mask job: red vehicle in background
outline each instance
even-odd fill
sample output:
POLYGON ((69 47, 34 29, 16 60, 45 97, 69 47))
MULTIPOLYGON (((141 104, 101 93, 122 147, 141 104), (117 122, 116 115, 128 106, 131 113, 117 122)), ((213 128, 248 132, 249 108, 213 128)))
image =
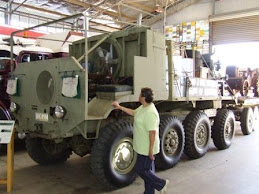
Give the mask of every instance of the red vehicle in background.
POLYGON ((6 93, 6 89, 8 77, 10 73, 11 69, 10 68, 10 58, 4 57, 0 57, 0 120, 10 120, 11 118, 10 114, 6 110, 8 106, 9 108, 10 102, 10 100, 8 94, 6 93))
MULTIPOLYGON (((10 101, 9 96, 6 92, 8 78, 9 78, 11 71, 11 63, 10 54, 11 53, 6 50, 1 50, 1 44, 0 47, 0 120, 8 120, 11 118, 9 113, 7 113, 7 109, 8 109, 10 105, 10 101)), ((31 51, 27 50, 23 50, 19 52, 21 53, 16 53, 15 55, 14 68, 21 63, 33 61, 42 60, 52 59, 54 58, 53 53, 49 52, 31 51)))

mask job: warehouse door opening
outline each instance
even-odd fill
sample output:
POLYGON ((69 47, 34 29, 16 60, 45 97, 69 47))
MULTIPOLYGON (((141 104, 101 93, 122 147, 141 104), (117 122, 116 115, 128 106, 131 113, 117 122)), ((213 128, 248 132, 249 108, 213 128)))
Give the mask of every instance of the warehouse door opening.
POLYGON ((228 82, 231 87, 238 93, 243 96, 258 96, 259 87, 259 79, 258 75, 259 69, 259 42, 251 42, 249 43, 241 43, 229 44, 219 45, 213 46, 213 51, 215 52, 213 56, 213 60, 219 60, 220 62, 221 68, 219 73, 221 77, 225 77, 227 73, 229 78, 228 82))
POLYGON ((219 45, 213 46, 213 50, 215 53, 214 52, 213 58, 219 60, 221 64, 221 69, 222 73, 225 72, 227 66, 236 66, 242 68, 249 68, 253 69, 255 68, 259 68, 259 42, 255 42, 251 43, 241 43, 229 44, 219 45))

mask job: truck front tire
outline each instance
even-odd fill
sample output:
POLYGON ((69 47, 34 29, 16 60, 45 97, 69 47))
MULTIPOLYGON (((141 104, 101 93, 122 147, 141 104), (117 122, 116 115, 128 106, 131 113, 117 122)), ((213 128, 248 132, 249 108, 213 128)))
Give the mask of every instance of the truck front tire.
POLYGON ((70 156, 72 153, 71 149, 66 147, 66 144, 62 143, 57 144, 54 141, 41 138, 32 138, 28 137, 26 140, 26 145, 27 151, 30 157, 37 163, 41 165, 47 165, 65 162, 70 156))
POLYGON ((124 121, 117 121, 108 124, 100 130, 99 136, 97 140, 95 140, 91 153, 91 168, 93 173, 101 183, 107 187, 111 188, 122 187, 130 184, 134 181, 136 177, 136 173, 134 168, 136 163, 137 155, 133 149, 133 126, 131 123, 124 121))

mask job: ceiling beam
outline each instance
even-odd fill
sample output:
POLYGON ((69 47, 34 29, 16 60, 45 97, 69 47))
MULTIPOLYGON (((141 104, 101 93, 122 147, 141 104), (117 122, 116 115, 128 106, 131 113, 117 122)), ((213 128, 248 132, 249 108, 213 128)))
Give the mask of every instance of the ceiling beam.
MULTIPOLYGON (((175 13, 180 11, 185 8, 202 0, 182 0, 177 2, 171 6, 166 10, 166 17, 167 17, 175 13)), ((160 13, 160 14, 144 21, 143 22, 144 25, 150 26, 161 20, 163 20, 164 16, 164 13, 160 13)))
MULTIPOLYGON (((45 12, 52 14, 59 15, 57 16, 66 17, 70 15, 60 13, 60 12, 48 10, 48 9, 41 8, 25 4, 24 4, 21 6, 28 8, 40 11, 45 12)), ((94 29, 95 29, 97 28, 92 28, 91 25, 94 26, 103 26, 103 29, 102 30, 107 32, 111 32, 120 30, 120 28, 112 27, 108 25, 99 23, 97 22, 90 21, 89 24, 90 24, 90 28, 94 29)), ((12 4, 19 5, 18 3, 14 3, 12 4)))
MULTIPOLYGON (((96 10, 111 16, 118 17, 122 17, 128 20, 136 20, 136 18, 134 17, 128 16, 124 14, 119 14, 115 12, 109 11, 105 9, 98 7, 94 7, 95 10, 96 8, 96 10)), ((65 2, 75 5, 80 6, 85 8, 89 8, 94 6, 93 5, 88 3, 77 0, 65 0, 65 2)))
POLYGON ((121 5, 130 9, 132 9, 141 13, 143 12, 144 13, 148 15, 155 16, 155 15, 145 11, 142 9, 136 8, 130 5, 125 4, 121 3, 121 5))
POLYGON ((14 9, 12 11, 10 14, 11 14, 15 11, 27 1, 28 0, 25 0, 21 3, 14 9))
MULTIPOLYGON (((46 9, 37 7, 27 4, 23 4, 22 7, 24 7, 32 9, 39 11, 46 12, 48 13, 57 15, 67 17, 65 16, 69 16, 68 15, 60 13, 60 12, 53 11, 46 9)), ((14 3, 12 4, 19 5, 19 3, 18 3, 14 3)))
POLYGON ((122 3, 127 4, 128 4, 132 6, 133 7, 137 8, 141 10, 143 10, 147 12, 152 13, 154 11, 154 7, 150 7, 142 4, 140 3, 128 1, 125 1, 122 3))

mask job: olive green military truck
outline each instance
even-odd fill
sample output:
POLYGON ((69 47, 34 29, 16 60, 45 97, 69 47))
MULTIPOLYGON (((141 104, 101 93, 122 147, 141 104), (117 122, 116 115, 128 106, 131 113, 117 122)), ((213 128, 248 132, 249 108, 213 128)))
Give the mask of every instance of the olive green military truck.
MULTIPOLYGON (((172 58, 172 42, 165 43, 164 36, 147 28, 141 27, 135 27, 108 34, 100 35, 88 38, 88 62, 82 62, 86 47, 84 38, 70 45, 70 57, 43 61, 36 61, 19 65, 15 70, 10 80, 10 89, 14 93, 11 97, 11 109, 17 121, 16 130, 20 133, 27 133, 26 147, 31 158, 36 162, 42 165, 46 165, 66 161, 73 152, 81 157, 90 154, 90 163, 93 174, 105 185, 115 187, 125 186, 132 183, 136 177, 134 169, 136 158, 136 154, 133 150, 132 136, 133 130, 132 118, 119 111, 113 109, 110 102, 117 100, 124 106, 135 109, 139 106, 138 99, 141 88, 150 87, 154 90, 155 104, 160 114, 160 130, 159 135, 161 140, 160 151, 155 160, 156 168, 167 169, 177 164, 183 152, 191 158, 201 158, 207 151, 212 129, 212 136, 215 146, 220 149, 227 149, 231 144, 235 129, 235 116, 232 110, 225 109, 224 98, 233 104, 234 98, 230 96, 224 97, 223 92, 224 81, 213 80, 194 77, 192 73, 178 69, 174 65, 172 58)), ((247 123, 244 127, 250 127, 247 123)), ((251 117, 246 117, 247 121, 251 117)))

